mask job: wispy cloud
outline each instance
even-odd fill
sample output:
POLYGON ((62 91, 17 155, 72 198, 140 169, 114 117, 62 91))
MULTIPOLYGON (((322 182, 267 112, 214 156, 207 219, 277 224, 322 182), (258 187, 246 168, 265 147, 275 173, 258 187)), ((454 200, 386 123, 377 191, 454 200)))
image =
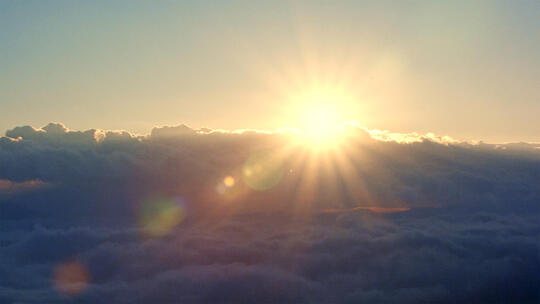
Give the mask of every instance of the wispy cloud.
POLYGON ((28 191, 33 190, 42 189, 46 187, 51 186, 51 184, 43 182, 39 180, 32 180, 21 182, 15 182, 8 180, 0 179, 0 194, 12 194, 23 191, 28 191))

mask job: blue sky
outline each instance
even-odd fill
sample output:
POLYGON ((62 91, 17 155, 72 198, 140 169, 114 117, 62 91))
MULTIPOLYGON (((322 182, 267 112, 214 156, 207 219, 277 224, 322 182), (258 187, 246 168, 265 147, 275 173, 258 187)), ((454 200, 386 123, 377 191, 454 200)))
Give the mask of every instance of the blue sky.
POLYGON ((43 126, 51 121, 62 122, 74 129, 123 129, 144 134, 156 125, 187 123, 192 126, 231 129, 247 128, 272 129, 298 126, 298 120, 309 106, 310 100, 303 101, 302 106, 292 105, 290 97, 305 89, 317 89, 322 86, 344 88, 352 98, 347 104, 337 98, 327 100, 344 114, 342 119, 356 121, 370 128, 387 129, 396 132, 432 132, 457 138, 491 141, 539 141, 540 128, 536 120, 540 112, 540 39, 537 32, 540 25, 540 6, 537 1, 413 1, 341 2, 309 1, 234 1, 230 2, 144 1, 0 1, 0 102, 3 114, 0 129, 5 130, 17 125, 43 126))

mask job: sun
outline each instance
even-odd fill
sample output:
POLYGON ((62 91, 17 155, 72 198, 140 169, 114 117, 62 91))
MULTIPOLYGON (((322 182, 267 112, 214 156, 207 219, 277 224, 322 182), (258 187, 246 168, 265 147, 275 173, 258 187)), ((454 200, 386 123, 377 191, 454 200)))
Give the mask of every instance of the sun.
POLYGON ((341 116, 337 108, 329 103, 315 103, 317 104, 308 105, 302 113, 301 132, 304 137, 305 142, 315 148, 321 149, 333 147, 341 141, 343 134, 343 123, 341 116))
POLYGON ((355 104, 354 100, 347 91, 342 88, 335 86, 329 86, 317 85, 298 90, 290 99, 289 106, 289 110, 293 116, 290 120, 300 133, 299 142, 315 150, 321 150, 334 149, 342 143, 344 138, 344 125, 348 118, 355 113, 355 104))

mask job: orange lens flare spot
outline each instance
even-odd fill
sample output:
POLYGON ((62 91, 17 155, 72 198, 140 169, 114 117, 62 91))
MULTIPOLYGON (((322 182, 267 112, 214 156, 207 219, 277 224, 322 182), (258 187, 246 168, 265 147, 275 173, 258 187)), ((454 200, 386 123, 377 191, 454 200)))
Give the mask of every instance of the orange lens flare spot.
POLYGON ((235 178, 231 176, 226 176, 223 180, 218 183, 216 187, 216 192, 219 194, 224 194, 233 187, 235 186, 236 182, 235 178))
POLYGON ((69 297, 74 297, 82 293, 86 289, 88 284, 90 280, 90 276, 88 271, 86 267, 80 263, 76 261, 70 261, 61 264, 56 267, 53 274, 53 284, 55 288, 61 295, 69 297))
POLYGON ((229 188, 234 186, 235 184, 235 180, 232 176, 228 176, 224 178, 223 183, 226 187, 230 187, 229 188))

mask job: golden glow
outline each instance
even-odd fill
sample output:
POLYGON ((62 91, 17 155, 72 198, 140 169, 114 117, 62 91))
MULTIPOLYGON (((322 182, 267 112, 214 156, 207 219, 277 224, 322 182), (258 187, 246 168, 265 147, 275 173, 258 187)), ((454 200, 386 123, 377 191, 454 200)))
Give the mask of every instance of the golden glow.
POLYGON ((319 104, 308 107, 303 115, 305 115, 302 129, 304 137, 306 137, 307 143, 317 148, 329 148, 337 144, 343 136, 342 128, 343 124, 340 120, 336 109, 327 104, 319 104))
POLYGON ((298 92, 290 96, 290 107, 289 112, 292 114, 290 119, 294 121, 291 125, 296 125, 302 135, 301 142, 314 149, 334 149, 342 141, 344 133, 343 131, 345 122, 349 117, 357 112, 355 98, 344 87, 337 85, 330 85, 314 84, 306 88, 297 90, 298 92))

